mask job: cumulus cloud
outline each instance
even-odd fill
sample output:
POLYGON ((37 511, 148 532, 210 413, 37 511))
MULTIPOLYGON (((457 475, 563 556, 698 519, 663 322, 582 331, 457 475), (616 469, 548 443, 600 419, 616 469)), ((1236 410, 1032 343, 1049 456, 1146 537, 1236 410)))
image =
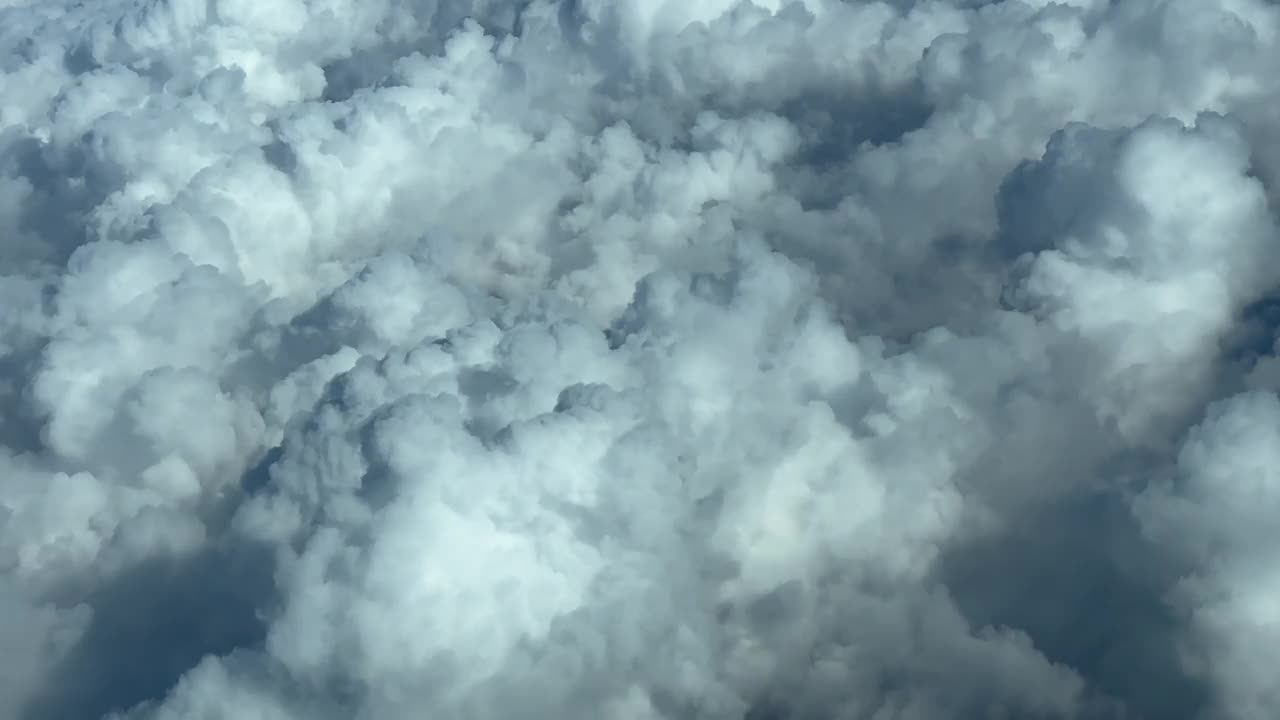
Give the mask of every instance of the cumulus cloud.
POLYGON ((1182 651, 1189 656, 1191 666, 1210 677, 1223 691, 1223 714, 1235 717, 1265 716, 1280 700, 1280 685, 1266 668, 1275 662, 1277 623, 1276 576, 1265 557, 1265 538, 1277 510, 1274 464, 1269 456, 1276 451, 1276 430, 1280 403, 1273 394, 1247 393, 1212 404, 1203 422, 1191 430, 1177 457, 1177 473, 1138 496, 1136 508, 1144 529, 1191 570, 1175 587, 1171 596, 1189 628, 1182 651))
POLYGON ((696 0, 407 0, 0 3, 0 587, 0 717, 20 719, 603 718, 618 720, 1041 718, 1265 719, 1280 713, 1280 588, 1271 558, 1280 418, 1276 104, 1280 6, 1261 0, 696 0))

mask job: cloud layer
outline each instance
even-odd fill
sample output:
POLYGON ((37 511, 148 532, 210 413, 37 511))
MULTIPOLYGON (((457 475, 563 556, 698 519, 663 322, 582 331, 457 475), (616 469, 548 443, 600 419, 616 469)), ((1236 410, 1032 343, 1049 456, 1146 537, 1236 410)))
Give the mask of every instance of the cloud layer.
POLYGON ((1270 720, 1280 707, 1280 581, 1273 550, 1280 513, 1280 249, 1279 5, 1265 0, 615 0, 112 0, 90 3, 0 1, 0 718, 23 720, 347 719, 906 720, 1026 718, 1270 720))

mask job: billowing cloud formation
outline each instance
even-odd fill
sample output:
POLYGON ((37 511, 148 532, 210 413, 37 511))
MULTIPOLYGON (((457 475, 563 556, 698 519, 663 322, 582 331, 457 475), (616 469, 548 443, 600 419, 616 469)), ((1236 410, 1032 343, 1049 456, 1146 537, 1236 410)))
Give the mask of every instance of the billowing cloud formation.
POLYGON ((22 2, 0 3, 0 718, 113 718, 120 720, 398 718, 676 720, 1024 718, 1185 718, 1267 720, 1280 712, 1280 574, 1273 557, 1280 506, 1280 324, 1273 313, 1280 274, 1279 196, 1280 6, 1264 0, 695 0, 373 0, 22 2))

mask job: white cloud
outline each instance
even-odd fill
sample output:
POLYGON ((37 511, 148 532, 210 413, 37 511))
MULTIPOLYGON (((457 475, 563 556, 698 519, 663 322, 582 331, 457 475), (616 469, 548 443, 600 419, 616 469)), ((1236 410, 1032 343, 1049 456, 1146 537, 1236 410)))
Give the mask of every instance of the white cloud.
POLYGON ((1274 82, 1280 8, 1263 0, 740 2, 575 1, 0 3, 0 604, 4 605, 0 714, 14 717, 233 718, 465 717, 658 718, 1217 717, 1252 720, 1280 710, 1267 668, 1277 624, 1265 546, 1275 333, 1264 314, 1276 277, 1274 82), (1106 510, 1094 526, 1079 507, 1106 510))
POLYGON ((1280 701, 1280 684, 1268 670, 1277 660, 1277 641, 1280 637, 1280 603, 1277 599, 1280 580, 1265 549, 1280 509, 1280 488, 1274 467, 1280 444, 1276 428, 1280 418, 1280 403, 1274 395, 1257 393, 1233 397, 1211 406, 1204 421, 1191 431, 1178 457, 1179 474, 1174 481, 1156 486, 1137 498, 1136 509, 1145 529, 1165 548, 1193 570, 1174 589, 1171 599, 1185 616, 1189 626, 1186 650, 1198 671, 1209 676, 1222 694, 1222 713, 1227 717, 1265 718, 1280 701))

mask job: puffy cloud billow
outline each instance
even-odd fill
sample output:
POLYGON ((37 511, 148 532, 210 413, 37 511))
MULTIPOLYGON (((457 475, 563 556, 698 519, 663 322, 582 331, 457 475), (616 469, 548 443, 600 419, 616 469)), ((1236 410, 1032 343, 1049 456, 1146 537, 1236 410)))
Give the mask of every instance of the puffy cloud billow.
POLYGON ((943 720, 1270 720, 1280 716, 1280 86, 1280 5, 1270 0, 110 0, 0 0, 0 718, 18 720, 943 720))

